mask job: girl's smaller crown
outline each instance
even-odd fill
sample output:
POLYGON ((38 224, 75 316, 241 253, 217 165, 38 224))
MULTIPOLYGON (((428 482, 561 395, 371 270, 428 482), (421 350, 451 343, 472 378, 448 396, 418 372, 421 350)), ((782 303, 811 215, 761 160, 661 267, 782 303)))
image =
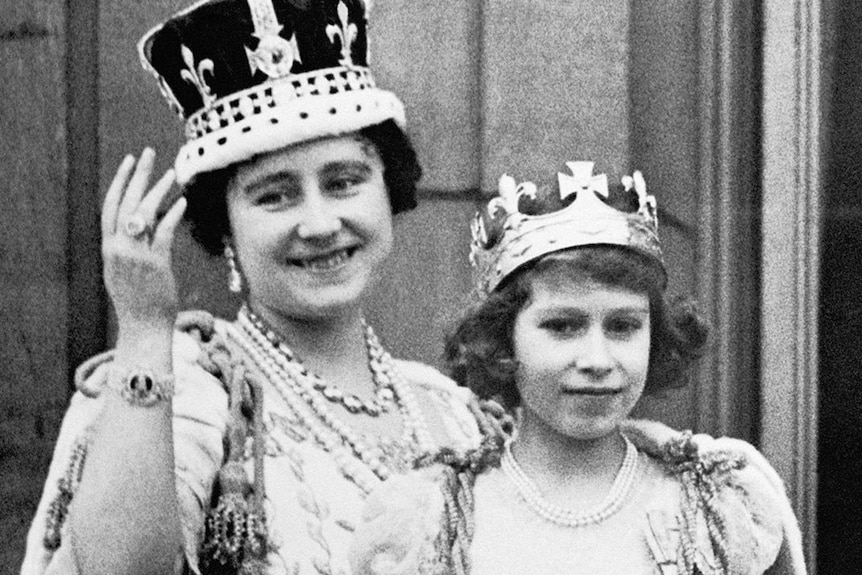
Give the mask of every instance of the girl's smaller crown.
POLYGON ((511 177, 503 174, 499 181, 499 195, 491 199, 486 208, 475 215, 471 227, 472 237, 470 259, 474 272, 474 282, 479 294, 486 297, 508 276, 525 264, 549 253, 570 248, 594 245, 613 245, 631 249, 655 259, 664 268, 658 233, 656 198, 646 193, 646 185, 641 172, 635 171, 632 176, 623 176, 618 185, 610 189, 607 176, 603 174, 593 175, 594 162, 566 162, 571 174, 558 173, 559 193, 541 193, 533 182, 518 183, 511 177))

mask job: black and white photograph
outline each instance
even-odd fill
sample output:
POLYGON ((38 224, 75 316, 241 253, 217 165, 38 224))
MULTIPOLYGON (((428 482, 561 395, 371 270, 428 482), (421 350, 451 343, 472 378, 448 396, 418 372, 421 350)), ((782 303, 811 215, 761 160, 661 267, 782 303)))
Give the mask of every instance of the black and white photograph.
POLYGON ((840 0, 1 0, 0 22, 0 575, 826 575, 862 572, 862 135, 862 3, 840 0))

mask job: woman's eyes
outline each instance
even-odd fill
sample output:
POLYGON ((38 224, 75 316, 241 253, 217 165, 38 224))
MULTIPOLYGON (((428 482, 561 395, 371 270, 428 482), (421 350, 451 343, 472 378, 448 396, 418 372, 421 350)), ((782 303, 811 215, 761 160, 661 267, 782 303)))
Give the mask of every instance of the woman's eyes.
POLYGON ((275 188, 271 189, 263 190, 254 195, 254 204, 266 207, 276 207, 289 206, 298 202, 300 194, 285 188, 275 188))
MULTIPOLYGON (((303 191, 287 185, 275 185, 253 192, 253 202, 257 205, 271 208, 280 207, 289 207, 301 203, 303 191)), ((332 197, 348 197, 358 193, 358 186, 365 182, 365 178, 360 175, 352 174, 344 174, 330 177, 320 183, 321 189, 323 193, 332 197)))
MULTIPOLYGON (((287 207, 295 205, 301 202, 302 192, 282 187, 273 187, 275 188, 262 190, 254 194, 254 203, 266 207, 287 207)), ((345 176, 331 179, 321 185, 325 194, 335 197, 344 197, 353 195, 356 191, 357 186, 361 184, 362 180, 353 176, 345 176)))
POLYGON ((363 183, 366 180, 361 175, 349 173, 345 173, 328 178, 322 185, 323 189, 329 193, 335 195, 349 195, 353 192, 355 187, 363 183))

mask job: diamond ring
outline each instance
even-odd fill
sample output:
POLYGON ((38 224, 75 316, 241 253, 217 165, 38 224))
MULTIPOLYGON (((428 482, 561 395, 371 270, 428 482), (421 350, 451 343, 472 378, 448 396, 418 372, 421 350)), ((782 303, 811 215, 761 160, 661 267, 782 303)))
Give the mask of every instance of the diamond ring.
POLYGON ((134 214, 126 220, 124 227, 124 232, 129 236, 133 238, 138 239, 149 232, 150 226, 146 219, 141 214, 134 214))

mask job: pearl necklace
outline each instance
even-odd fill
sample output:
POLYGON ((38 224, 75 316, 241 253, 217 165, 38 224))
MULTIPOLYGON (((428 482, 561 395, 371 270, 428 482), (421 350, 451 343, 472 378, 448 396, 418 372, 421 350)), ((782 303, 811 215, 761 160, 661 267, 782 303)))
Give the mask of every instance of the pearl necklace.
POLYGON ((501 461, 501 468, 515 486, 520 496, 534 512, 549 522, 566 527, 579 527, 599 523, 612 515, 622 507, 637 477, 638 465, 638 450, 631 441, 623 434, 626 445, 626 453, 622 464, 609 493, 602 502, 590 510, 581 512, 548 503, 543 497, 537 485, 526 474, 514 458, 511 448, 511 442, 507 442, 501 461))
MULTIPOLYGON (((333 415, 322 396, 314 387, 311 374, 289 354, 283 353, 284 344, 275 347, 242 311, 238 316, 239 329, 229 325, 229 334, 237 341, 314 438, 332 456, 343 475, 353 482, 366 494, 391 475, 391 471, 384 461, 386 454, 379 446, 369 444, 348 425, 333 415)), ((409 387, 398 374, 390 356, 381 348, 381 361, 387 363, 396 402, 401 413, 404 429, 403 441, 408 442, 415 457, 432 451, 435 447, 423 416, 409 387)))
POLYGON ((261 318, 244 305, 240 313, 249 319, 256 329, 281 353, 290 361, 298 364, 304 376, 310 377, 313 385, 328 401, 341 405, 352 414, 364 413, 372 417, 376 417, 390 410, 395 398, 390 369, 390 362, 386 362, 383 357, 385 353, 372 329, 363 318, 362 325, 364 333, 369 365, 375 389, 375 399, 364 400, 354 394, 346 394, 336 385, 326 383, 318 376, 305 368, 299 358, 284 344, 280 335, 261 318))

